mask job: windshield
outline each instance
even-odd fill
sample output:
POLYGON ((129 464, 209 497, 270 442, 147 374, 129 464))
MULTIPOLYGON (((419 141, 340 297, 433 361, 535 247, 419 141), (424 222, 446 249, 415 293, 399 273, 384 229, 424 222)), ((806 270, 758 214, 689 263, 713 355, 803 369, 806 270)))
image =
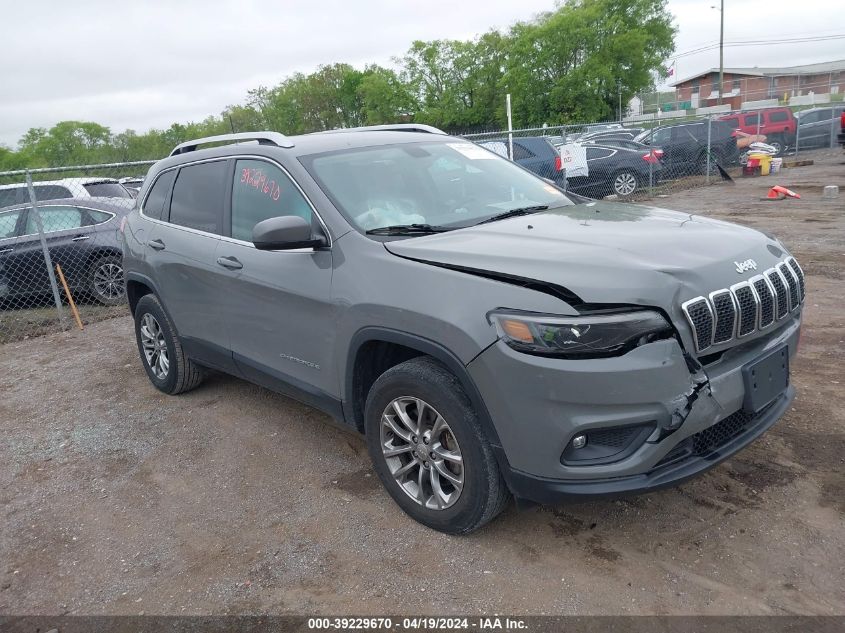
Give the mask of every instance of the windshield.
POLYGON ((364 231, 390 226, 415 224, 454 228, 467 226, 514 209, 539 206, 555 207, 574 204, 562 191, 492 152, 471 143, 456 141, 450 142, 407 143, 333 152, 304 158, 303 162, 335 204, 355 226, 364 231))
POLYGON ((125 189, 123 185, 116 183, 102 182, 104 183, 93 183, 84 185, 84 187, 90 196, 95 197, 132 198, 131 194, 125 189))

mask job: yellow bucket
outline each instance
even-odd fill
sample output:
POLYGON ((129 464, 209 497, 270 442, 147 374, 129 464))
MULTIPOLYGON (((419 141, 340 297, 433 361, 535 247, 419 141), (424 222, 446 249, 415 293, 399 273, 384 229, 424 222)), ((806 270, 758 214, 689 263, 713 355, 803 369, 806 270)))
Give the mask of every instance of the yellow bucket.
POLYGON ((772 156, 766 153, 753 152, 749 154, 749 158, 759 159, 760 171, 761 175, 765 176, 770 174, 771 166, 772 156))

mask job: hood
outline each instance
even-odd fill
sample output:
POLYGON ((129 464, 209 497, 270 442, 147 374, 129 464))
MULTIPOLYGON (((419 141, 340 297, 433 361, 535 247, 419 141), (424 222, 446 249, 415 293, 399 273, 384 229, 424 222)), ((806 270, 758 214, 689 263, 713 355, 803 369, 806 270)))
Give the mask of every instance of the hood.
POLYGON ((730 223, 653 207, 602 201, 596 201, 424 237, 386 242, 384 247, 395 255, 429 263, 544 282, 565 288, 585 303, 637 304, 663 307, 672 313, 684 301, 745 280, 776 264, 787 254, 778 242, 755 230, 730 223), (737 272, 737 263, 754 259, 758 268, 737 272))

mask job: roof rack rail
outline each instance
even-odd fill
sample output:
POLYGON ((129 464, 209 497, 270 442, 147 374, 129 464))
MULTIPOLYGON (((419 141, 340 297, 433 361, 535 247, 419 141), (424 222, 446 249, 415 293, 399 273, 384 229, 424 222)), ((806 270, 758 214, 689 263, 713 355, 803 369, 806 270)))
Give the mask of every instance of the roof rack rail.
POLYGON ((428 133, 435 134, 446 135, 447 133, 440 129, 426 124, 401 123, 399 124, 387 124, 327 130, 316 133, 339 133, 350 132, 373 131, 402 131, 428 133))
POLYGON ((256 141, 260 144, 265 145, 270 145, 287 148, 294 148, 294 143, 286 136, 277 132, 267 131, 250 132, 226 134, 200 138, 184 142, 176 146, 169 155, 173 156, 197 150, 199 145, 212 143, 227 142, 256 141))

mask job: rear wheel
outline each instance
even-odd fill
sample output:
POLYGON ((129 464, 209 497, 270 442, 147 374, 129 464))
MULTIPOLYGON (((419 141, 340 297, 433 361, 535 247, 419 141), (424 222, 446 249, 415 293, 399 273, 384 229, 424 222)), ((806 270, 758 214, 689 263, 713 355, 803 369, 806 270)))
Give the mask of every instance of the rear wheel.
POLYGON ((394 501, 412 518, 429 527, 446 533, 463 534, 476 530, 497 516, 507 504, 509 493, 499 471, 497 463, 472 407, 457 378, 432 358, 418 357, 393 367, 376 380, 368 396, 365 411, 365 423, 368 448, 377 474, 394 501))
POLYGON ((633 171, 623 170, 616 173, 611 180, 611 186, 613 193, 621 197, 626 197, 631 195, 636 192, 639 187, 637 176, 633 171))
POLYGON ((124 302, 126 297, 123 265, 121 256, 109 255, 93 261, 89 268, 88 291, 95 300, 104 305, 117 305, 124 302))
POLYGON ((174 395, 194 389, 202 382, 203 370, 186 356, 170 321, 156 296, 148 293, 139 300, 135 310, 135 323, 136 339, 141 359, 149 379, 156 388, 165 393, 174 395))
POLYGON ((774 135, 769 138, 767 138, 766 143, 770 145, 776 149, 776 155, 780 155, 786 150, 787 144, 784 136, 777 134, 779 135, 774 135))

